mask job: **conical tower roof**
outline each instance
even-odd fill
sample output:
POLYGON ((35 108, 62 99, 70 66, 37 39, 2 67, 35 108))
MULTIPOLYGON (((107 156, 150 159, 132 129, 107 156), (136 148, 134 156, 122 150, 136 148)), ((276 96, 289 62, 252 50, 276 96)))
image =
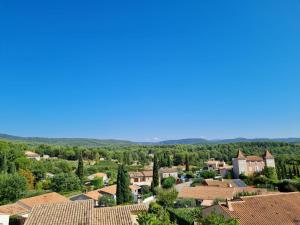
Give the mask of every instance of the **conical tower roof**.
POLYGON ((264 155, 264 158, 267 159, 274 159, 273 155, 267 150, 266 151, 264 155))
POLYGON ((241 150, 238 150, 237 157, 237 159, 246 159, 246 158, 241 150))

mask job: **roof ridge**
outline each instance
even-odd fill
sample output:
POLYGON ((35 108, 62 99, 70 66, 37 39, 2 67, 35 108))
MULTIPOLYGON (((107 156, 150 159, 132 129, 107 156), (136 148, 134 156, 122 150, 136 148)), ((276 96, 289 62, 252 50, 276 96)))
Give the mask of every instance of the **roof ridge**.
POLYGON ((247 196, 239 197, 242 199, 255 198, 266 197, 280 195, 285 195, 296 194, 300 194, 300 192, 277 192, 275 193, 263 194, 259 195, 247 196))

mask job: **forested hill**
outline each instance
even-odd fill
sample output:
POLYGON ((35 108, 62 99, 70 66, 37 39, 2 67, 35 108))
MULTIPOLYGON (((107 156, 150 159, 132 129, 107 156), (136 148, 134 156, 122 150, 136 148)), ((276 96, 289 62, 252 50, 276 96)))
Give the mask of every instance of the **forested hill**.
POLYGON ((107 139, 100 139, 78 138, 54 138, 32 137, 22 137, 4 134, 0 134, 0 140, 11 141, 15 141, 25 143, 31 145, 43 144, 65 146, 91 147, 97 147, 113 145, 119 145, 123 146, 134 145, 165 145, 188 144, 198 145, 211 144, 222 144, 235 143, 258 142, 271 142, 294 143, 300 143, 300 138, 288 138, 266 139, 268 138, 253 139, 239 138, 231 139, 209 140, 201 138, 196 138, 173 140, 169 140, 158 142, 134 142, 125 140, 107 139))
POLYGON ((161 145, 165 145, 184 144, 221 144, 236 143, 255 142, 273 142, 292 143, 300 143, 300 138, 276 138, 272 139, 266 138, 259 138, 253 139, 241 138, 227 139, 223 139, 209 140, 201 138, 192 138, 188 139, 170 140, 162 141, 155 144, 161 145))
POLYGON ((4 134, 0 134, 0 140, 8 141, 12 141, 25 143, 30 145, 43 144, 53 145, 64 146, 68 146, 89 147, 97 147, 113 145, 123 145, 121 146, 132 145, 136 143, 124 140, 105 139, 105 140, 98 139, 80 138, 53 138, 31 137, 23 137, 15 136, 4 134))

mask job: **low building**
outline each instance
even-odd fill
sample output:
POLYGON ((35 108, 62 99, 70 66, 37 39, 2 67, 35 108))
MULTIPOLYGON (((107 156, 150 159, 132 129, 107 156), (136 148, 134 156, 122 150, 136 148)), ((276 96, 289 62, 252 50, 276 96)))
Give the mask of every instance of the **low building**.
POLYGON ((88 177, 89 180, 92 180, 96 178, 102 178, 104 183, 106 183, 108 181, 108 177, 107 174, 103 173, 99 173, 101 172, 97 173, 96 173, 89 176, 88 177))
POLYGON ((171 168, 161 168, 159 171, 159 175, 161 180, 169 177, 175 177, 173 178, 178 179, 178 171, 177 167, 173 167, 171 168))
MULTIPOLYGON (((113 185, 109 186, 99 189, 99 193, 103 195, 108 195, 114 198, 115 199, 116 199, 117 185, 113 185)), ((135 185, 130 185, 129 187, 132 193, 134 200, 134 202, 137 202, 138 200, 138 195, 139 195, 138 191, 140 188, 139 186, 135 185)))
POLYGON ((266 193, 266 191, 267 190, 248 187, 242 188, 237 187, 237 188, 210 186, 198 186, 194 187, 185 187, 181 190, 179 191, 178 198, 181 199, 193 199, 197 200, 200 205, 205 206, 209 206, 213 204, 215 200, 217 200, 234 199, 239 193, 246 192, 250 193, 261 194, 266 193))
POLYGON ((92 225, 132 225, 136 224, 136 220, 138 213, 142 212, 146 212, 148 209, 147 205, 141 204, 123 206, 100 208, 94 207, 93 202, 94 201, 89 200, 85 201, 81 201, 64 203, 56 204, 47 204, 35 207, 24 225, 92 225))
POLYGON ((25 151, 25 154, 26 158, 33 159, 37 160, 38 162, 41 158, 40 155, 34 152, 30 151, 25 151))
POLYGON ((203 210, 203 215, 206 216, 214 212, 222 215, 228 218, 232 218, 237 219, 240 225, 293 225, 300 224, 300 192, 294 192, 292 193, 279 193, 273 194, 243 197, 237 201, 227 201, 214 206, 209 207, 203 210))
POLYGON ((225 161, 222 161, 216 160, 212 158, 212 159, 209 160, 205 163, 208 170, 213 170, 218 172, 223 177, 227 177, 225 176, 229 173, 228 172, 232 170, 232 166, 226 164, 225 161))
POLYGON ((209 171, 210 170, 217 170, 221 168, 224 168, 226 165, 225 161, 222 161, 216 160, 213 158, 211 159, 206 162, 205 163, 209 171))
POLYGON ((264 157, 256 156, 245 156, 243 152, 239 150, 236 157, 232 159, 234 178, 238 178, 240 174, 248 175, 252 175, 254 173, 258 173, 263 171, 264 167, 268 167, 275 168, 275 160, 271 153, 267 150, 263 156, 264 157))
POLYGON ((147 186, 151 186, 151 185, 153 178, 153 171, 141 171, 139 172, 129 172, 130 183, 135 185, 142 186, 146 185, 147 186))
POLYGON ((27 218, 33 208, 34 207, 42 204, 49 203, 56 203, 69 202, 69 200, 65 197, 57 193, 53 192, 51 193, 45 194, 29 198, 22 199, 13 204, 4 205, 0 206, 0 213, 10 215, 8 216, 17 215, 27 218))
POLYGON ((94 205, 97 206, 98 206, 98 202, 99 198, 103 195, 99 192, 100 189, 92 191, 89 192, 83 193, 82 194, 70 197, 70 200, 73 201, 89 200, 93 200, 94 201, 94 205))

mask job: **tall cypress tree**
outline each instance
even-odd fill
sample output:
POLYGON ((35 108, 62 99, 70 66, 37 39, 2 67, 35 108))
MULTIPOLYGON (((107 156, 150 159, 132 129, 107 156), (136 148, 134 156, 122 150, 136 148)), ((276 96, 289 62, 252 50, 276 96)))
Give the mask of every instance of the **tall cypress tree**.
POLYGON ((155 193, 155 189, 159 186, 159 163, 158 161, 157 154, 154 155, 153 164, 153 179, 151 185, 151 190, 154 194, 155 193))
POLYGON ((187 153, 185 156, 185 169, 187 173, 190 169, 189 166, 189 157, 187 153))
POLYGON ((83 160, 82 151, 80 151, 78 157, 78 166, 76 172, 76 174, 82 182, 84 175, 84 164, 83 160))
POLYGON ((119 165, 118 169, 117 180, 117 186, 116 195, 117 203, 118 205, 132 202, 133 197, 131 191, 129 187, 130 183, 128 174, 126 170, 125 169, 124 165, 119 165))

